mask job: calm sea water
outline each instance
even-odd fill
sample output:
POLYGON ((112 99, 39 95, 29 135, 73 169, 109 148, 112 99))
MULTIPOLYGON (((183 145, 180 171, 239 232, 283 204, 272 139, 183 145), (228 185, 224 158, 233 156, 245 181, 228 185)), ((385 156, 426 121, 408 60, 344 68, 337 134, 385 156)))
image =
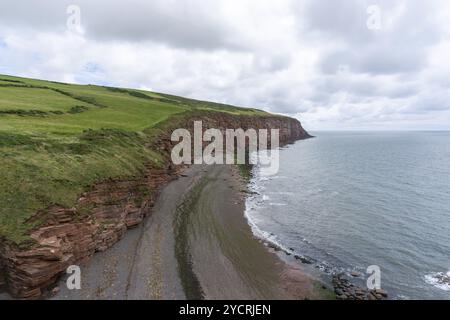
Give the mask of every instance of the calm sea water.
POLYGON ((247 200, 247 216, 265 236, 287 248, 294 248, 296 252, 314 259, 316 268, 320 268, 329 273, 356 270, 364 272, 369 265, 379 265, 382 273, 381 284, 394 298, 415 299, 450 299, 450 132, 421 132, 369 133, 315 132, 316 138, 300 142, 282 149, 280 171, 278 175, 268 178, 260 176, 258 168, 254 169, 254 177, 251 188, 258 193, 247 200))

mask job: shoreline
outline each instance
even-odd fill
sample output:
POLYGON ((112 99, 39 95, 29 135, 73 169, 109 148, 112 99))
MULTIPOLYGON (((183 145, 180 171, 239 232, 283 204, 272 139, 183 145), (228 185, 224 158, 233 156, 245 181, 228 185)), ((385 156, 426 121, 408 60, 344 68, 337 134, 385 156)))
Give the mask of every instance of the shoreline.
POLYGON ((182 213, 186 215, 190 214, 187 225, 183 224, 187 231, 187 236, 180 239, 181 243, 190 245, 190 261, 184 264, 191 267, 187 273, 196 276, 185 286, 192 291, 192 295, 188 294, 188 298, 193 299, 203 298, 210 299, 320 299, 325 297, 322 286, 318 281, 309 276, 299 267, 289 264, 268 248, 263 241, 255 236, 245 215, 245 203, 247 191, 247 184, 236 167, 224 166, 216 166, 209 169, 207 174, 191 192, 183 203, 182 213), (190 286, 196 284, 197 288, 190 286))
POLYGON ((134 229, 129 230, 121 240, 107 251, 98 253, 81 267, 81 290, 68 290, 66 286, 67 275, 63 275, 56 285, 41 298, 57 300, 90 300, 94 299, 133 300, 196 300, 200 299, 215 300, 252 300, 273 299, 277 300, 334 299, 333 292, 302 269, 300 265, 290 263, 264 241, 255 235, 245 214, 245 205, 248 184, 236 166, 217 165, 209 166, 193 166, 189 168, 178 178, 163 188, 150 216, 134 229))
POLYGON ((95 256, 82 267, 82 289, 69 291, 65 284, 67 276, 63 276, 56 287, 46 295, 48 299, 129 299, 134 300, 149 299, 153 300, 164 299, 182 300, 187 299, 236 299, 240 300, 255 299, 325 299, 331 297, 330 292, 316 280, 309 276, 297 266, 290 265, 255 236, 245 216, 246 181, 235 166, 192 166, 178 179, 168 184, 162 191, 155 205, 153 213, 138 227, 129 231, 120 242, 110 249, 95 256))

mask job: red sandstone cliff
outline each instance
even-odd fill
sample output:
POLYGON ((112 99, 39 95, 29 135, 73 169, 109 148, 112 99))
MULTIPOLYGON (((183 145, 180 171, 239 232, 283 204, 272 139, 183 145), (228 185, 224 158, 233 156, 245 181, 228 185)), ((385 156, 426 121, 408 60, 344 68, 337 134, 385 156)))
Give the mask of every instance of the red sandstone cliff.
MULTIPOLYGON (((73 208, 66 208, 55 205, 38 212, 30 219, 36 221, 45 221, 35 230, 31 231, 29 235, 35 242, 32 246, 24 249, 6 241, 0 241, 0 286, 5 283, 9 292, 15 297, 26 298, 35 298, 41 296, 42 290, 55 283, 68 266, 86 261, 97 252, 106 250, 120 240, 128 229, 139 224, 146 216, 150 215, 160 189, 178 176, 183 168, 170 165, 169 155, 172 145, 169 131, 160 136, 157 141, 148 147, 161 153, 167 158, 167 166, 157 169, 149 165, 141 176, 124 180, 109 180, 92 186, 85 193, 81 195, 73 208)), ((183 119, 185 126, 192 129, 194 120, 202 120, 204 129, 210 128, 227 129, 235 128, 250 129, 280 129, 280 143, 284 144, 310 137, 297 120, 289 118, 273 116, 257 117, 235 116, 222 113, 206 113, 199 118, 193 116, 183 119)))

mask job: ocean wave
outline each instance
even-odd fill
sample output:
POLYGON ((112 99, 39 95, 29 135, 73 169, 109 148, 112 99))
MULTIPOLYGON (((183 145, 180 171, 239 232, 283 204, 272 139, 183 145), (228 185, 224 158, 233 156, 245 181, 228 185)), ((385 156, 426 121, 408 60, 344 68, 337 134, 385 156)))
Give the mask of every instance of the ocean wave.
POLYGON ((270 206, 287 206, 287 204, 283 203, 269 203, 270 206))
POLYGON ((258 238, 264 241, 266 241, 275 245, 280 248, 288 250, 282 245, 282 244, 277 241, 277 237, 272 233, 267 232, 260 229, 249 213, 250 210, 246 209, 245 212, 245 216, 251 228, 254 235, 258 238))
MULTIPOLYGON (((247 198, 245 211, 244 215, 248 222, 255 237, 261 240, 267 245, 283 252, 288 253, 292 255, 304 263, 305 260, 309 264, 313 264, 315 268, 320 270, 326 274, 333 275, 331 274, 348 273, 352 271, 347 268, 337 266, 330 263, 326 261, 319 261, 311 257, 302 254, 290 247, 285 245, 280 240, 276 234, 262 230, 258 225, 258 221, 252 216, 252 212, 255 212, 257 209, 263 207, 259 204, 255 203, 254 199, 247 198)), ((311 242, 306 239, 307 238, 302 238, 301 241, 308 244, 312 246, 311 242)))
POLYGON ((269 194, 282 195, 295 195, 295 193, 294 192, 284 191, 271 191, 273 192, 268 192, 269 194))
MULTIPOLYGON (((255 213, 262 209, 267 208, 267 206, 288 206, 288 204, 280 202, 270 202, 271 198, 268 194, 273 195, 281 194, 288 195, 293 195, 293 192, 285 191, 267 192, 265 187, 261 185, 261 182, 271 180, 266 177, 258 177, 258 170, 254 170, 254 175, 252 180, 249 184, 249 189, 254 194, 247 196, 245 206, 245 217, 252 230, 253 234, 267 245, 276 248, 281 251, 300 258, 301 261, 309 261, 309 264, 313 264, 317 268, 327 274, 343 273, 347 269, 335 266, 325 261, 320 261, 312 257, 306 256, 286 245, 273 233, 262 230, 259 226, 260 221, 258 221, 257 214, 255 217, 255 213)), ((300 240, 311 247, 314 247, 310 241, 304 238, 300 240)), ((325 256, 332 257, 329 253, 325 256)), ((315 248, 315 250, 321 251, 319 248, 315 248)), ((319 193, 324 190, 319 189, 319 193)))
MULTIPOLYGON (((270 206, 274 207, 279 206, 289 206, 289 204, 281 202, 280 195, 284 196, 283 199, 291 199, 296 192, 280 190, 271 191, 269 186, 268 181, 275 179, 282 179, 288 177, 282 176, 267 177, 262 175, 258 167, 253 169, 253 176, 248 186, 249 190, 253 193, 246 196, 245 209, 245 216, 255 237, 261 240, 267 246, 275 249, 276 251, 283 252, 296 259, 300 263, 310 264, 314 268, 319 270, 327 275, 342 274, 346 274, 350 277, 351 272, 359 268, 346 264, 329 252, 327 252, 315 246, 312 242, 305 238, 298 239, 306 244, 307 248, 293 248, 292 242, 288 245, 284 243, 283 239, 271 232, 264 231, 260 226, 264 218, 259 216, 258 212, 270 206)), ((328 192, 319 187, 304 191, 314 195, 321 194, 328 192)), ((339 196, 339 191, 330 192, 330 196, 339 196)), ((362 268, 361 274, 364 273, 362 268)))
POLYGON ((429 274, 424 276, 425 282, 439 289, 446 291, 450 291, 450 271, 446 272, 448 273, 440 272, 429 274))
POLYGON ((400 294, 394 297, 392 298, 395 300, 411 300, 411 298, 405 295, 400 294))

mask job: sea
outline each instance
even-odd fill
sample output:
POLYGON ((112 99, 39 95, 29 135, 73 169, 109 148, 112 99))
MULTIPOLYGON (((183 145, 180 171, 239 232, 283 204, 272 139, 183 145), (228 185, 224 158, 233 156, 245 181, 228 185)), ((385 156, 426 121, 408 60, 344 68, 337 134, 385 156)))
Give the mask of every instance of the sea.
POLYGON ((387 291, 392 299, 450 299, 450 132, 313 132, 315 138, 296 142, 280 149, 280 164, 278 174, 266 176, 258 165, 254 167, 250 187, 252 194, 246 200, 246 215, 256 234, 268 241, 307 259, 312 263, 311 267, 327 275, 342 273, 356 275, 363 280, 371 274, 366 273, 369 266, 379 266, 382 288, 387 291))

